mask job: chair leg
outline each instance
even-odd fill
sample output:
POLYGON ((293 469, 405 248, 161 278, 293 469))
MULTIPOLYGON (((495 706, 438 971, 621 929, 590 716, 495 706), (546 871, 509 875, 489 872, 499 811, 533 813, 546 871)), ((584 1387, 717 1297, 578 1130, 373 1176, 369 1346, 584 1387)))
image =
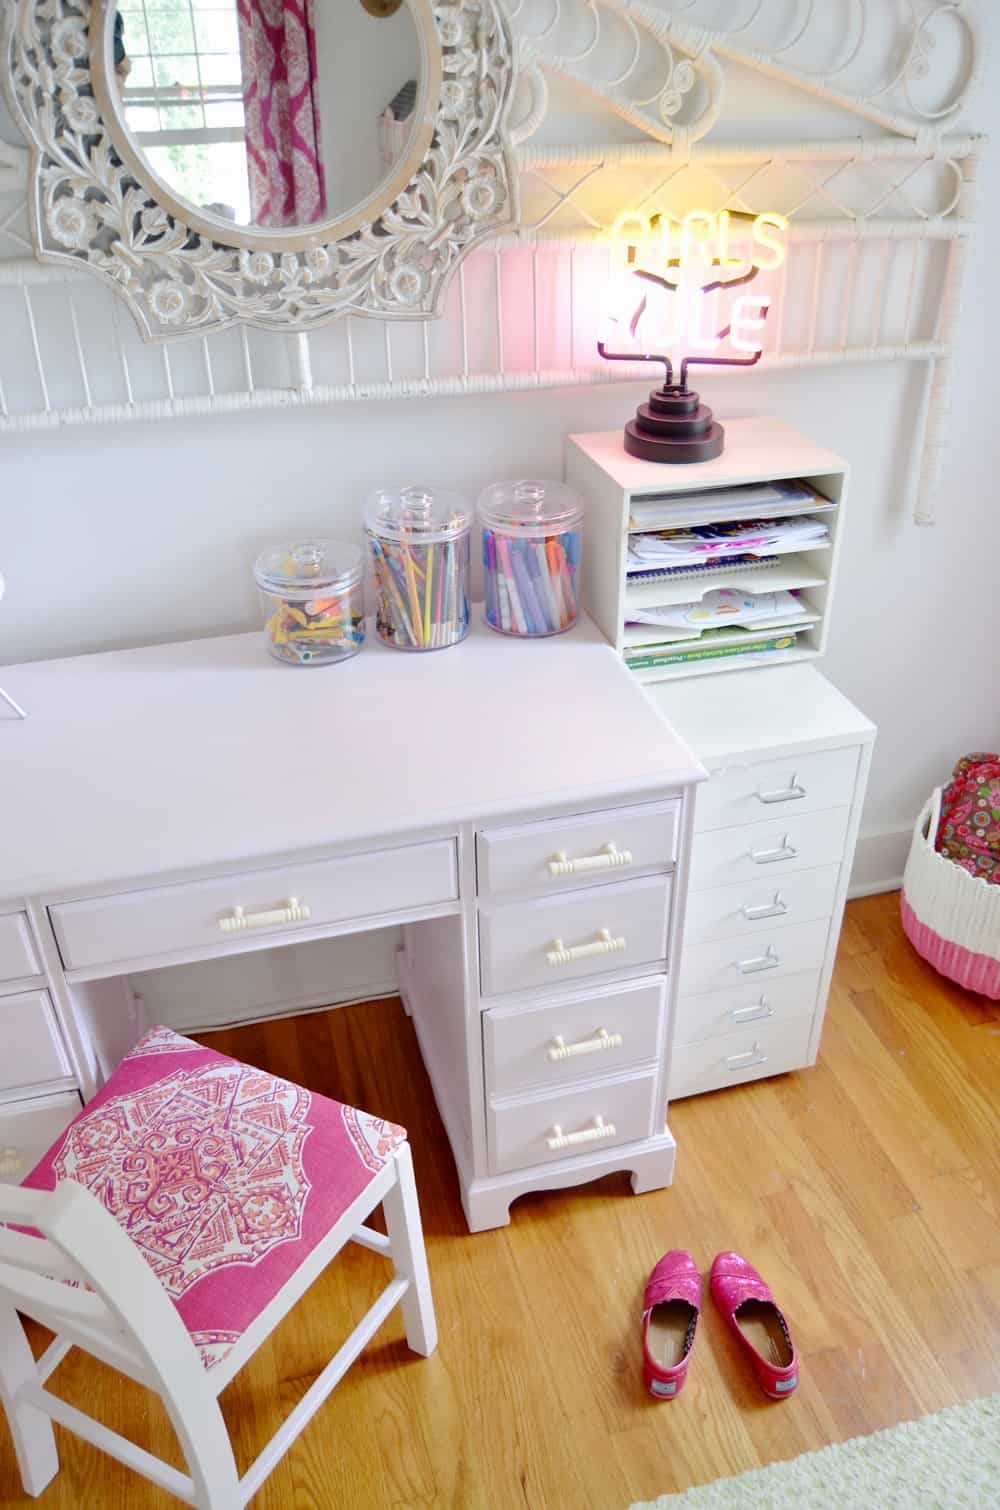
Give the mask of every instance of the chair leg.
POLYGON ((36 1366, 19 1317, 12 1306, 4 1304, 0 1306, 0 1397, 6 1413, 24 1489, 31 1496, 40 1495, 59 1471, 59 1462, 52 1425, 48 1416, 36 1407, 16 1401, 18 1392, 24 1384, 37 1382, 36 1366))
POLYGON ((230 1438, 217 1400, 208 1387, 199 1380, 197 1389, 176 1392, 161 1388, 160 1394, 178 1438, 195 1490, 197 1510, 239 1510, 242 1505, 240 1483, 230 1438))
POLYGON ((410 1287, 401 1303, 408 1345, 416 1353, 429 1357, 437 1345, 437 1331, 416 1188, 409 1145, 405 1142, 395 1152, 396 1182, 383 1201, 391 1252, 397 1274, 410 1280, 410 1287))

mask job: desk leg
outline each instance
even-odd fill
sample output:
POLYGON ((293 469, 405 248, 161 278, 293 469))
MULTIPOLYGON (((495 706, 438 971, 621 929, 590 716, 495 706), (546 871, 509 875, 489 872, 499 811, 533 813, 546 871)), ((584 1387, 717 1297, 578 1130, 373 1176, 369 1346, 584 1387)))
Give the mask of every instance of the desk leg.
POLYGON ((462 1182, 463 1206, 471 1233, 508 1225, 511 1219, 510 1206, 519 1196, 532 1191, 556 1191, 587 1183, 616 1172, 629 1172, 633 1193, 640 1194, 667 1187, 672 1183, 676 1149, 673 1137, 666 1127, 662 1135, 601 1153, 579 1156, 561 1163, 552 1162, 496 1176, 462 1182))

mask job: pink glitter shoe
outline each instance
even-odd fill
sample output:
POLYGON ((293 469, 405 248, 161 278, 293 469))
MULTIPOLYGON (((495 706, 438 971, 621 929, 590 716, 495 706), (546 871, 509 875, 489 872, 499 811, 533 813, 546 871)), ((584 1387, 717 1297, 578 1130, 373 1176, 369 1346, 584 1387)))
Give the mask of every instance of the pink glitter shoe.
POLYGON ((644 1379, 648 1390, 657 1399, 673 1399, 683 1388, 694 1342, 701 1301, 701 1283, 700 1276, 691 1254, 683 1250, 670 1250, 655 1265, 645 1289, 643 1317, 644 1363, 644 1379))
POLYGON ((750 1354, 757 1380, 765 1394, 776 1400, 784 1399, 797 1388, 799 1375, 798 1360, 787 1322, 775 1302, 771 1290, 752 1266, 736 1252, 722 1252, 717 1255, 712 1266, 710 1283, 712 1296, 728 1324, 750 1354))

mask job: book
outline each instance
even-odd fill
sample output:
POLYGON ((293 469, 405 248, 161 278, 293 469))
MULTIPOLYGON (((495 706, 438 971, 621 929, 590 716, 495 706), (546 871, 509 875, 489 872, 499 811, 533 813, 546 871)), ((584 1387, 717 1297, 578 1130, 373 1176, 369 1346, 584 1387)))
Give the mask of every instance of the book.
POLYGON ((626 655, 626 664, 633 670, 650 669, 732 656, 765 654, 779 656, 795 646, 795 634, 774 636, 769 639, 744 643, 698 645, 687 649, 670 649, 631 656, 626 655))

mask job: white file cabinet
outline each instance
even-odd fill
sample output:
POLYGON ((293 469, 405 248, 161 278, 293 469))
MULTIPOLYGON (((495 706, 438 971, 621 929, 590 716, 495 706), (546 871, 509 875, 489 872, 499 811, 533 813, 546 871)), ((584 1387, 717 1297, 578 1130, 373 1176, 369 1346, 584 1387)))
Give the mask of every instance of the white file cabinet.
POLYGON ((689 892, 668 1083, 670 1100, 799 1068, 815 1062, 837 948, 875 731, 874 726, 812 666, 792 665, 735 672, 723 678, 694 678, 647 687, 647 694, 710 771, 696 798, 689 892))

